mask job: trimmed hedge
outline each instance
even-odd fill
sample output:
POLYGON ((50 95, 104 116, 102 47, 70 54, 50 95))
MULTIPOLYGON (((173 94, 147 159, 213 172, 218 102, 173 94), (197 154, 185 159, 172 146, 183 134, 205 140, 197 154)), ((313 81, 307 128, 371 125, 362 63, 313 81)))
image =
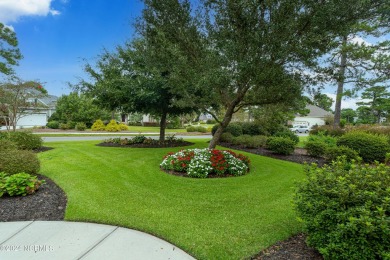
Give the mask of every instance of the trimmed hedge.
POLYGON ((277 132, 272 136, 279 137, 283 137, 290 138, 293 142, 294 140, 294 142, 296 146, 299 142, 299 137, 294 133, 290 130, 286 131, 281 131, 277 132))
POLYGON ((20 131, 16 132, 8 132, 10 133, 4 135, 6 139, 10 140, 16 144, 17 149, 26 150, 31 150, 38 149, 42 147, 43 142, 42 138, 37 135, 35 135, 31 132, 27 131, 20 131))
POLYGON ((378 135, 362 132, 355 131, 353 132, 349 132, 339 138, 337 142, 337 146, 345 146, 350 148, 358 152, 359 156, 366 162, 372 162, 376 161, 383 162, 385 158, 387 152, 390 152, 390 148, 388 142, 387 137, 382 135, 378 135))
POLYGON ((330 161, 336 161, 338 157, 340 157, 345 156, 345 157, 348 162, 352 160, 358 160, 359 156, 357 152, 354 150, 348 147, 342 146, 335 146, 333 147, 328 147, 326 150, 324 155, 327 160, 330 161))
POLYGON ((266 144, 267 148, 272 151, 278 154, 289 155, 293 153, 294 152, 295 144, 290 138, 284 137, 269 137, 266 144))
POLYGON ((307 178, 298 185, 294 200, 294 205, 297 212, 304 225, 305 230, 308 235, 307 241, 309 245, 315 248, 327 259, 390 259, 390 223, 389 219, 390 205, 390 167, 377 163, 373 165, 346 162, 345 158, 321 168, 314 165, 305 167, 307 178))
POLYGON ((23 150, 17 150, 10 149, 8 150, 4 150, 0 151, 0 172, 4 172, 10 175, 23 172, 31 174, 37 174, 40 169, 40 163, 38 159, 36 154, 31 151, 23 150))

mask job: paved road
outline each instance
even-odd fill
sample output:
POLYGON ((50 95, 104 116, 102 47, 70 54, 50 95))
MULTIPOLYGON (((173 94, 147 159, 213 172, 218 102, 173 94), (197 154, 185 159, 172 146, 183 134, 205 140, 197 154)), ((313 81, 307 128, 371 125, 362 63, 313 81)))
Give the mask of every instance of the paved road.
MULTIPOLYGON (((131 138, 131 136, 110 135, 108 136, 76 136, 56 137, 42 137, 43 141, 46 142, 70 141, 84 141, 99 140, 103 140, 111 138, 115 138, 119 137, 124 138, 131 138)), ((211 139, 212 137, 211 135, 207 135, 187 136, 182 136, 178 135, 174 137, 188 139, 211 139)), ((158 139, 158 136, 149 136, 154 139, 158 139)))

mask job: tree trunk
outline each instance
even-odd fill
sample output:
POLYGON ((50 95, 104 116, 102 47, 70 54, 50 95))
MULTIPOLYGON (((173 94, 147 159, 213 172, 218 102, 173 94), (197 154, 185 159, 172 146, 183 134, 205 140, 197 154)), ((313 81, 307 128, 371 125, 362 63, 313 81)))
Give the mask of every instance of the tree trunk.
POLYGON ((165 140, 165 132, 166 126, 167 112, 163 112, 161 115, 160 126, 160 134, 159 141, 162 142, 165 140))
MULTIPOLYGON (((337 86, 336 101, 335 106, 334 123, 333 127, 335 128, 339 128, 340 127, 341 115, 341 106, 342 98, 344 90, 343 89, 345 78, 345 73, 347 57, 347 53, 343 50, 341 52, 340 67, 340 69, 337 81, 337 86)), ((347 43, 347 36, 343 37, 342 45, 345 46, 347 43)))
POLYGON ((234 111, 236 105, 233 103, 231 104, 230 104, 224 116, 224 118, 209 144, 209 148, 211 149, 215 149, 216 146, 219 142, 220 136, 221 136, 223 132, 229 124, 232 118, 234 111))

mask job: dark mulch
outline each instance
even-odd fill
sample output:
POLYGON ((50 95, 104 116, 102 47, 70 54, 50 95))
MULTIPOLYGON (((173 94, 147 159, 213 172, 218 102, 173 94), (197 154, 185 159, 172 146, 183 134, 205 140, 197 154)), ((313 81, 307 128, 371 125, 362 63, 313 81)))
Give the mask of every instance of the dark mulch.
POLYGON ((0 221, 20 221, 43 220, 63 220, 67 202, 67 197, 63 190, 55 184, 52 180, 45 176, 38 175, 38 179, 42 179, 46 181, 34 194, 25 196, 17 196, 11 197, 6 195, 0 198, 0 221))
POLYGON ((172 147, 189 146, 195 144, 190 142, 184 141, 178 141, 176 142, 168 142, 160 144, 161 143, 154 142, 149 144, 147 143, 140 143, 134 144, 122 145, 117 143, 109 142, 105 142, 97 144, 97 146, 112 147, 131 148, 165 148, 172 147))
POLYGON ((305 241, 306 237, 304 234, 298 234, 286 240, 278 242, 272 246, 264 250, 255 256, 250 259, 254 260, 321 260, 324 258, 316 250, 307 246, 305 241))
POLYGON ((264 148, 256 148, 252 149, 250 148, 246 148, 240 145, 235 145, 228 143, 220 143, 219 145, 227 148, 239 150, 251 153, 283 160, 294 162, 302 164, 306 162, 307 164, 315 163, 320 166, 323 166, 326 162, 325 158, 312 157, 308 155, 307 154, 305 149, 301 148, 296 148, 293 154, 289 155, 284 155, 276 154, 271 151, 264 148))

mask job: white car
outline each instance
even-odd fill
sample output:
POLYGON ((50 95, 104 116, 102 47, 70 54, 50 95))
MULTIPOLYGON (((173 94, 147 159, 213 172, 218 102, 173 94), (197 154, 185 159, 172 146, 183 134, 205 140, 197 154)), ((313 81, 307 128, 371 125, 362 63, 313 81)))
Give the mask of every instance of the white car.
POLYGON ((292 128, 290 130, 296 133, 309 133, 310 129, 308 126, 300 125, 296 126, 295 126, 292 128))

